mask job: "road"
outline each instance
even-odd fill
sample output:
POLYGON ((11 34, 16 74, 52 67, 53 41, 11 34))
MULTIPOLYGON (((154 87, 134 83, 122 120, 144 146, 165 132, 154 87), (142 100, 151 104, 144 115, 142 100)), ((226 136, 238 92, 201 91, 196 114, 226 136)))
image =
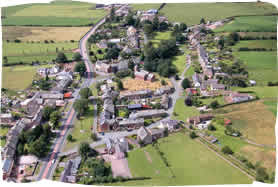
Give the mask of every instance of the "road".
MULTIPOLYGON (((47 157, 42 160, 42 167, 40 172, 37 178, 37 180, 45 179, 49 179, 52 177, 56 164, 56 157, 57 159, 59 153, 62 149, 69 131, 73 124, 76 114, 76 113, 71 105, 69 110, 65 116, 65 120, 63 120, 62 125, 60 129, 60 133, 58 134, 56 139, 55 139, 51 149, 50 153, 47 157)), ((81 88, 88 87, 95 81, 91 78, 93 77, 94 68, 90 60, 89 56, 87 52, 86 45, 87 41, 89 38, 98 28, 101 25, 105 22, 105 18, 102 19, 102 20, 92 27, 80 41, 79 46, 81 56, 82 55, 87 71, 87 76, 88 78, 84 80, 80 88, 80 89, 76 90, 74 95, 73 102, 81 97, 77 94, 81 88)))

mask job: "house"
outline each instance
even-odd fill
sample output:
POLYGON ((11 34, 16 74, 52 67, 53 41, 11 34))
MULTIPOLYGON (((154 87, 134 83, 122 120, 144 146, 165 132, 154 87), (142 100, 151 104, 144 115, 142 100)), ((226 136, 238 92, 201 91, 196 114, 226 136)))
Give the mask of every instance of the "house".
POLYGON ((163 129, 166 128, 170 131, 170 132, 178 129, 179 127, 179 122, 176 120, 169 119, 167 120, 163 120, 161 121, 159 126, 158 127, 163 129))
POLYGON ((143 126, 144 126, 144 120, 143 118, 133 119, 127 118, 129 119, 125 119, 118 122, 118 128, 123 129, 123 128, 128 130, 137 129, 143 126))
POLYGON ((122 51, 127 54, 131 54, 132 53, 132 49, 128 46, 125 46, 122 51))
POLYGON ((122 60, 124 61, 120 61, 118 64, 117 69, 119 72, 123 72, 128 70, 128 60, 122 60))
POLYGON ((153 73, 149 73, 147 76, 146 80, 147 78, 147 82, 148 81, 152 82, 155 81, 155 75, 153 73))
POLYGON ((123 41, 119 38, 115 38, 117 39, 109 39, 108 42, 111 43, 117 44, 118 43, 122 42, 123 41))
POLYGON ((11 175, 12 170, 14 162, 15 161, 11 158, 6 158, 8 159, 4 159, 3 164, 2 170, 3 174, 3 180, 4 180, 8 179, 11 175))
POLYGON ((13 122, 13 117, 11 113, 1 113, 0 116, 0 124, 9 124, 13 122))
POLYGON ((194 95, 198 94, 198 92, 196 88, 188 88, 185 90, 187 95, 194 95))
POLYGON ((128 152, 129 148, 128 142, 127 141, 125 137, 121 137, 123 138, 117 138, 114 140, 110 138, 106 139, 105 142, 106 146, 105 151, 106 153, 111 154, 114 156, 114 159, 123 159, 125 157, 125 153, 128 152))
POLYGON ((187 122, 190 124, 196 125, 202 122, 210 120, 215 116, 211 114, 202 114, 202 115, 191 117, 187 119, 187 122))
POLYGON ((142 118, 147 118, 162 117, 167 115, 167 112, 165 110, 161 109, 157 110, 154 110, 150 109, 152 110, 145 110, 134 112, 133 112, 128 116, 133 119, 142 118))
POLYGON ((164 129, 154 128, 150 129, 149 130, 152 137, 152 141, 154 141, 160 138, 164 137, 164 129))
POLYGON ((231 103, 238 103, 247 101, 253 99, 253 97, 251 95, 243 93, 239 93, 235 92, 236 93, 232 93, 228 96, 227 96, 224 98, 226 102, 231 103))
POLYGON ((66 105, 64 104, 66 104, 64 100, 56 100, 56 106, 58 107, 62 107, 66 105))
POLYGON ((146 80, 147 76, 148 76, 149 72, 142 70, 140 71, 136 71, 134 74, 136 79, 146 80))
POLYGON ((61 182, 65 182, 74 183, 76 182, 76 177, 81 161, 81 157, 77 157, 74 159, 72 159, 67 162, 65 167, 61 175, 60 180, 61 182))
POLYGON ((127 35, 128 37, 135 36, 137 31, 133 26, 129 26, 131 27, 128 27, 127 31, 127 35))
POLYGON ((158 12, 158 10, 156 9, 151 9, 146 11, 148 12, 146 13, 151 14, 157 14, 158 12))
POLYGON ((254 80, 249 80, 249 82, 251 86, 255 86, 256 85, 256 81, 254 80))
POLYGON ((153 92, 151 90, 145 89, 147 90, 142 90, 134 91, 124 92, 120 93, 120 99, 129 99, 127 100, 139 99, 151 97, 153 92))
POLYGON ((170 94, 174 91, 174 87, 169 86, 166 86, 159 88, 156 90, 155 90, 154 94, 155 96, 159 96, 165 94, 170 94))
POLYGON ((192 76, 193 83, 194 87, 199 88, 201 85, 201 83, 199 75, 195 72, 192 76))
POLYGON ((111 65, 109 64, 107 64, 102 61, 97 61, 96 63, 96 67, 95 65, 97 71, 108 73, 111 73, 112 72, 111 65))
POLYGON ((61 93, 49 92, 51 93, 45 92, 47 93, 41 93, 40 98, 44 99, 53 100, 63 100, 64 96, 65 95, 61 93))
POLYGON ((162 107, 167 110, 169 107, 170 98, 169 98, 168 94, 164 94, 162 97, 161 102, 162 107))
POLYGON ((98 48, 104 49, 109 47, 108 46, 108 45, 106 40, 101 40, 100 42, 96 44, 98 48))
POLYGON ((63 99, 68 99, 72 98, 72 92, 68 92, 64 93, 63 97, 65 98, 63 99))
POLYGON ((142 108, 142 104, 129 104, 128 106, 128 110, 137 110, 142 108))
POLYGON ((137 135, 137 141, 140 142, 140 141, 144 144, 148 144, 152 143, 152 136, 148 129, 145 127, 143 126, 138 130, 137 135))
POLYGON ((215 91, 216 90, 225 90, 225 85, 216 83, 217 84, 214 83, 212 84, 211 85, 211 90, 215 91))

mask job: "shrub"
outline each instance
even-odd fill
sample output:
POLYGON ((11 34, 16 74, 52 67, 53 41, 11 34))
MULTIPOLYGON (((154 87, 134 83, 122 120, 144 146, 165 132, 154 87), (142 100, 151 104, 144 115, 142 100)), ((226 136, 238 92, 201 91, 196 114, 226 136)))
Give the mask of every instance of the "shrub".
POLYGON ((197 137, 197 135, 194 131, 190 133, 190 138, 193 139, 197 137))
POLYGON ((225 154, 233 154, 233 152, 229 146, 224 146, 221 151, 225 154))

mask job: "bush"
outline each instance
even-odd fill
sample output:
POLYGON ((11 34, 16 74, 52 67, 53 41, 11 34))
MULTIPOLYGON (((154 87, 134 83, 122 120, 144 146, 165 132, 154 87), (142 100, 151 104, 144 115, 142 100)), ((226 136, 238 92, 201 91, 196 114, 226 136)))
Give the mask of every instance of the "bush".
POLYGON ((193 139, 197 137, 198 137, 196 133, 194 131, 190 133, 190 138, 193 139))
POLYGON ((269 179, 269 175, 267 173, 265 168, 261 167, 260 167, 256 169, 256 180, 262 182, 264 182, 269 179))
POLYGON ((234 153, 229 146, 224 146, 221 151, 225 154, 233 154, 234 153))
POLYGON ((210 107, 213 109, 215 109, 219 107, 219 104, 217 100, 214 100, 216 101, 212 101, 210 104, 210 107))
POLYGON ((67 140, 70 142, 73 142, 74 140, 72 135, 71 134, 67 136, 67 140))
POLYGON ((182 82, 182 86, 184 89, 189 88, 190 88, 190 82, 186 77, 182 82))
POLYGON ((208 127, 208 130, 213 131, 217 130, 216 129, 214 125, 210 124, 208 127))

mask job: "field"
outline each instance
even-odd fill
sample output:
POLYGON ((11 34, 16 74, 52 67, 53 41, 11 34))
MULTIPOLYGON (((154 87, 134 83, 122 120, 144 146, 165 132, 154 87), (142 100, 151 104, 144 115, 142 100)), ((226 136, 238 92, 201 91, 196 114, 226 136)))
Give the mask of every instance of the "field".
POLYGON ((274 114, 269 110, 268 110, 267 106, 263 104, 261 100, 252 102, 232 105, 216 110, 220 113, 223 113, 219 116, 223 116, 229 119, 233 122, 233 126, 238 129, 242 132, 244 137, 256 143, 260 144, 275 145, 275 122, 276 120, 274 114))
POLYGON ((206 20, 214 21, 233 16, 242 15, 262 15, 266 14, 277 13, 275 6, 265 3, 182 3, 184 4, 176 3, 169 4, 171 3, 165 5, 165 7, 159 12, 168 17, 169 21, 174 22, 183 22, 189 25, 199 24, 202 17, 206 20))
POLYGON ((259 48, 272 49, 276 49, 277 47, 277 40, 248 40, 244 41, 241 41, 232 47, 233 49, 246 48, 252 49, 255 48, 259 48))
POLYGON ((186 121, 188 117, 191 117, 196 116, 200 114, 198 110, 194 107, 189 107, 185 105, 184 100, 186 98, 179 98, 176 102, 176 103, 174 107, 174 113, 172 117, 174 119, 185 121, 186 121))
POLYGON ((95 4, 82 2, 59 2, 55 1, 57 2, 52 2, 48 4, 36 4, 20 5, 11 7, 7 7, 3 8, 2 13, 3 18, 1 23, 4 25, 12 25, 23 26, 23 25, 30 26, 28 25, 37 26, 82 26, 94 24, 102 18, 107 14, 105 10, 101 9, 95 10, 95 4))
POLYGON ((3 88, 7 88, 15 90, 23 90, 25 89, 32 83, 33 77, 36 73, 36 70, 40 67, 36 66, 23 66, 19 65, 17 66, 3 67, 2 70, 3 75, 2 78, 2 86, 3 88))
POLYGON ((130 4, 133 9, 134 10, 138 10, 145 11, 151 9, 157 9, 162 5, 158 3, 154 4, 150 3, 143 3, 141 4, 130 4))
POLYGON ((196 141, 190 139, 188 136, 181 133, 177 133, 165 138, 158 140, 158 147, 164 154, 170 166, 171 170, 165 166, 155 148, 150 145, 143 148, 132 151, 128 153, 128 159, 129 167, 134 178, 135 177, 152 177, 148 180, 128 181, 119 185, 155 185, 157 186, 162 185, 166 186, 181 185, 199 185, 222 184, 236 184, 251 183, 252 181, 246 176, 238 170, 229 165, 208 149, 196 141), (150 155, 148 159, 146 155, 150 155), (176 177, 172 177, 173 174, 176 177))
POLYGON ((276 32, 276 16, 244 16, 240 17, 236 17, 232 22, 228 23, 223 26, 216 29, 215 28, 215 32, 276 32))
MULTIPOLYGON (((163 86, 160 81, 158 75, 155 76, 159 79, 155 81, 154 82, 146 81, 139 79, 134 79, 129 77, 122 80, 123 84, 123 85, 125 89, 124 91, 133 91, 142 90, 146 89, 155 90, 159 88, 163 87, 163 86)), ((168 84, 166 85, 171 86, 171 82, 169 80, 165 79, 164 79, 168 84)))
POLYGON ((186 66, 186 55, 184 54, 182 54, 178 56, 175 56, 172 62, 173 64, 176 68, 178 72, 178 75, 181 75, 183 72, 186 66))
POLYGON ((256 51, 250 52, 251 51, 247 52, 235 52, 235 56, 242 60, 246 65, 247 69, 249 73, 249 78, 254 80, 258 83, 257 84, 261 86, 266 85, 268 81, 272 81, 277 80, 277 72, 276 55, 277 55, 276 51, 272 52, 254 52, 256 51))
POLYGON ((75 123, 71 133, 70 133, 75 141, 71 142, 67 141, 67 142, 64 148, 64 151, 66 151, 73 148, 83 142, 90 142, 92 141, 91 136, 91 128, 93 124, 94 119, 93 117, 94 111, 93 106, 90 105, 89 108, 84 117, 81 117, 82 120, 77 120, 77 122, 75 123))
POLYGON ((65 27, 36 27, 14 26, 4 26, 3 29, 3 41, 9 40, 12 41, 16 39, 18 39, 25 42, 28 41, 41 41, 48 40, 48 41, 52 40, 56 42, 67 41, 73 40, 75 41, 79 41, 81 37, 85 35, 85 33, 91 28, 89 27, 69 27, 71 28, 65 27), (70 33, 69 31, 70 28, 70 33))
POLYGON ((170 31, 166 31, 168 32, 156 32, 154 36, 150 41, 152 42, 154 47, 158 47, 159 43, 163 40, 169 40, 171 38, 171 34, 172 32, 170 31))

